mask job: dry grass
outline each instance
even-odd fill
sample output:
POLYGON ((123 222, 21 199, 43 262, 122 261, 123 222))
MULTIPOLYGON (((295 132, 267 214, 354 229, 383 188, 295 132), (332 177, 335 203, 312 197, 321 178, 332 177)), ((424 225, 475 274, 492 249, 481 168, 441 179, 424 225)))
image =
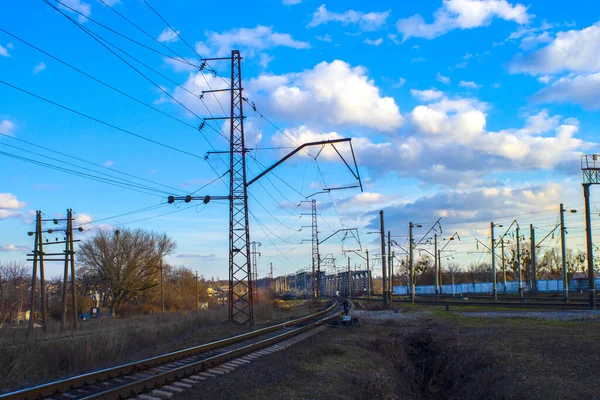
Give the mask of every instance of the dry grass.
POLYGON ((45 335, 39 327, 30 337, 26 338, 26 327, 13 327, 0 329, 0 347, 2 351, 0 358, 0 393, 57 379, 129 362, 242 333, 281 321, 301 316, 313 312, 314 306, 308 302, 303 302, 286 311, 274 308, 272 303, 262 303, 255 306, 255 328, 238 327, 227 323, 227 306, 197 312, 157 314, 121 319, 109 319, 82 321, 77 332, 61 332, 59 323, 51 323, 45 335))

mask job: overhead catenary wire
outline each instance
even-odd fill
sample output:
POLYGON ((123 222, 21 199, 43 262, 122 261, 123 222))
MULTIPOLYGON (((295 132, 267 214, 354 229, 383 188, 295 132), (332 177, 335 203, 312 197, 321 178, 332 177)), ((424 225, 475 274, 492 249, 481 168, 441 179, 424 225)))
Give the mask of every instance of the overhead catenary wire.
POLYGON ((200 159, 203 159, 204 157, 177 148, 133 132, 102 120, 84 113, 41 96, 0 79, 0 83, 11 88, 43 101, 70 112, 121 132, 138 138, 165 148, 200 159))
MULTIPOLYGON (((32 146, 48 151, 91 165, 108 170, 112 172, 127 176, 159 186, 174 190, 183 192, 182 190, 143 178, 102 165, 94 163, 90 161, 74 156, 43 146, 0 132, 0 136, 2 136, 9 139, 18 141, 26 144, 32 146)), ((44 156, 36 153, 31 153, 37 155, 44 156)), ((26 150, 18 148, 21 150, 26 151, 26 150)), ((60 161, 60 160, 53 159, 53 160, 60 161)), ((67 164, 70 165, 75 165, 73 164, 67 164)))

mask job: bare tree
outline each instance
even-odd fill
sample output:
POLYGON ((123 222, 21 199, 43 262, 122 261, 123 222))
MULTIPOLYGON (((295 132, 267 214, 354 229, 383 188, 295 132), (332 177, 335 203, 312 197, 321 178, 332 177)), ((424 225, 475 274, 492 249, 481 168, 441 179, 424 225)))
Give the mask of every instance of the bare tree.
POLYGON ((159 284, 160 264, 162 258, 174 251, 176 244, 167 236, 148 231, 124 229, 111 232, 101 232, 96 236, 83 243, 79 249, 79 261, 83 267, 84 273, 95 275, 104 287, 108 300, 108 304, 112 315, 116 317, 118 308, 133 298, 141 295, 145 291, 159 284))
POLYGON ((13 262, 0 263, 0 327, 7 319, 11 322, 16 319, 20 318, 23 311, 27 306, 29 301, 28 297, 30 288, 30 276, 27 268, 23 263, 13 262))

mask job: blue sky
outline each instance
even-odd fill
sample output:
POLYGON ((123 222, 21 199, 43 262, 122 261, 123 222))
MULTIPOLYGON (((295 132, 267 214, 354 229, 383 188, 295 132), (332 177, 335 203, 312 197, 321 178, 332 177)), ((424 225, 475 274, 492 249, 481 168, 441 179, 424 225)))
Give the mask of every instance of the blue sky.
MULTIPOLYGON (((366 233, 378 229, 377 211, 386 210, 386 228, 402 242, 410 220, 429 226, 441 217, 444 237, 459 231, 462 240, 448 256, 463 264, 485 261, 489 256, 477 253, 475 238, 487 241, 490 220, 508 224, 516 217, 524 230, 534 223, 539 238, 555 226, 559 202, 582 210, 579 156, 597 151, 600 98, 600 5, 593 1, 528 1, 482 0, 343 2, 300 0, 266 0, 247 2, 150 1, 150 5, 180 33, 178 37, 141 0, 62 0, 62 4, 50 0, 63 14, 41 1, 29 0, 4 4, 0 14, 0 134, 0 183, 0 260, 24 260, 31 243, 32 216, 37 209, 49 216, 60 216, 72 207, 88 238, 100 229, 126 227, 150 229, 170 235, 179 245, 169 262, 185 265, 207 276, 227 276, 228 208, 224 201, 201 205, 164 205, 168 194, 227 194, 227 187, 217 178, 227 171, 225 156, 204 157, 208 150, 227 150, 227 129, 213 121, 199 133, 200 118, 223 115, 228 106, 226 95, 206 96, 203 102, 189 94, 222 87, 230 72, 227 62, 210 62, 218 75, 189 66, 202 64, 199 58, 228 56, 233 48, 242 51, 245 95, 256 104, 259 115, 246 105, 246 141, 252 151, 247 162, 251 178, 290 150, 280 148, 315 140, 351 137, 365 188, 318 194, 319 229, 322 239, 340 228, 359 228, 363 248, 377 253, 375 236, 366 233), (6 153, 90 174, 103 173, 130 181, 117 187, 12 158, 6 153), (28 95, 10 84, 125 130, 194 155, 162 147, 28 95), (18 40, 23 40, 140 101, 131 100, 18 40), (114 50, 148 78, 144 77, 93 39, 84 28, 119 48, 114 50), (124 36, 174 57, 182 56, 189 64, 170 59, 128 41, 124 36), (122 14, 152 36, 137 30, 113 11, 122 14), (76 161, 22 141, 80 158, 76 161), (134 192, 132 182, 147 188, 134 192), (122 34, 107 31, 94 20, 122 34)), ((263 277, 272 261, 276 274, 288 273, 310 265, 309 229, 308 205, 298 206, 300 200, 323 189, 357 183, 330 147, 315 160, 300 154, 250 188, 251 239, 262 242, 259 273, 263 277)), ((321 254, 332 254, 343 267, 346 263, 342 250, 358 246, 340 234, 322 245, 321 254)), ((582 246, 583 222, 581 212, 570 216, 569 246, 582 246)), ((59 265, 50 267, 50 276, 59 274, 59 265)), ((362 264, 362 259, 353 255, 351 263, 362 264)))

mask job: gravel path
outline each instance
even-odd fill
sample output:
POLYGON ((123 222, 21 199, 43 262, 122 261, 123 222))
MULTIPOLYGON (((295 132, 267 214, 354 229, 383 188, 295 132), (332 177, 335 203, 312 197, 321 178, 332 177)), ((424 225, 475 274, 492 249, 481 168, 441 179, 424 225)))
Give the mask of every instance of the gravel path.
POLYGON ((577 311, 549 311, 545 312, 535 311, 524 311, 520 312, 502 311, 470 312, 456 312, 463 316, 483 318, 536 318, 549 320, 570 321, 587 321, 589 320, 600 321, 600 311, 577 311))

